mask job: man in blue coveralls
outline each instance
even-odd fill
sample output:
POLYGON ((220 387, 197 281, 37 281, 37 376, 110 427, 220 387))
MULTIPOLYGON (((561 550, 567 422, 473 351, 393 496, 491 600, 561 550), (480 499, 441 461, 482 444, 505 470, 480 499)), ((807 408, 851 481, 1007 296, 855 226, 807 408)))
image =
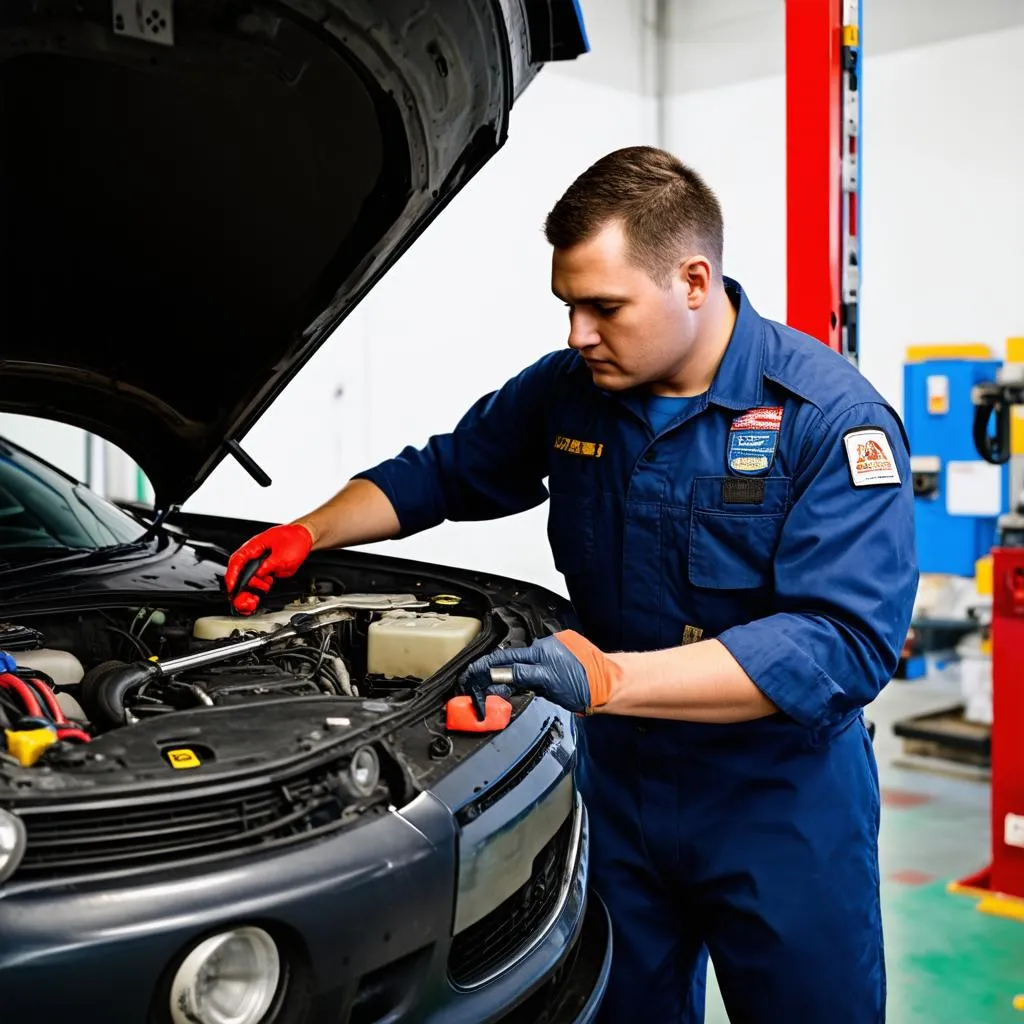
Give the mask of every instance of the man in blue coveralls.
MULTIPOLYGON (((757 315, 738 283, 722 276, 722 216, 716 197, 696 174, 663 150, 635 146, 601 158, 572 184, 547 217, 554 292, 569 309, 568 349, 549 354, 473 406, 452 431, 363 473, 317 511, 255 537, 233 555, 225 578, 230 593, 246 560, 268 555, 251 585, 260 591, 296 570, 311 550, 410 535, 446 520, 480 520, 518 513, 550 499, 548 537, 582 627, 482 658, 462 678, 480 708, 487 693, 529 689, 581 715, 580 783, 592 821, 592 881, 610 909, 614 933, 613 973, 602 1012, 603 1021, 701 1022, 708 952, 732 1021, 772 1024, 877 1024, 885 1019, 885 988, 877 848, 879 796, 876 766, 862 711, 892 676, 908 628, 918 580, 907 438, 896 414, 850 363, 817 341, 757 315)), ((234 597, 239 612, 253 612, 258 598, 246 592, 234 597)))

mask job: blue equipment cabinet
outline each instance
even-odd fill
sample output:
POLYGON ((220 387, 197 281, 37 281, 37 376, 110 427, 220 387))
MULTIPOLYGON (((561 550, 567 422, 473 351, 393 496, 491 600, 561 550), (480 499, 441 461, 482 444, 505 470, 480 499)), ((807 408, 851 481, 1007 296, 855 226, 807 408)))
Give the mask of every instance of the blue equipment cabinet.
POLYGON ((911 445, 916 515, 916 539, 921 572, 974 577, 976 560, 989 553, 996 540, 998 519, 1009 507, 1009 464, 994 466, 982 460, 974 446, 972 433, 974 409, 971 399, 972 386, 983 381, 993 381, 1002 363, 992 359, 940 357, 906 362, 904 369, 904 421, 911 445))

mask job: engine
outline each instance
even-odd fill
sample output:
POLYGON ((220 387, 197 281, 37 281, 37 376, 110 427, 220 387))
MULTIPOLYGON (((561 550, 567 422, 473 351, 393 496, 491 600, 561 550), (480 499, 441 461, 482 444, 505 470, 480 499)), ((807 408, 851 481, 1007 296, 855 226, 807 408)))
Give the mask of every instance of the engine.
POLYGON ((100 734, 185 710, 319 696, 400 700, 410 697, 421 683, 442 669, 479 636, 483 623, 476 615, 460 614, 462 601, 458 595, 443 595, 427 601, 408 594, 348 594, 329 597, 306 597, 253 616, 200 615, 193 617, 165 608, 150 607, 42 617, 34 623, 0 623, 0 726, 5 730, 8 754, 24 765, 33 764, 52 744, 86 743, 100 734))

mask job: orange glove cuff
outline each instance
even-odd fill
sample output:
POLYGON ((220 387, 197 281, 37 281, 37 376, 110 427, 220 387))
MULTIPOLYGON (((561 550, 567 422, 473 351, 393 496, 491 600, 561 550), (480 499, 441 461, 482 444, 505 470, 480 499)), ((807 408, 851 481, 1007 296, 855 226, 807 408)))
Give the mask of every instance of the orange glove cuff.
POLYGON ((582 664, 587 676, 591 697, 591 704, 588 712, 607 703, 615 686, 620 678, 621 670, 597 647, 576 631, 564 630, 553 634, 582 664))

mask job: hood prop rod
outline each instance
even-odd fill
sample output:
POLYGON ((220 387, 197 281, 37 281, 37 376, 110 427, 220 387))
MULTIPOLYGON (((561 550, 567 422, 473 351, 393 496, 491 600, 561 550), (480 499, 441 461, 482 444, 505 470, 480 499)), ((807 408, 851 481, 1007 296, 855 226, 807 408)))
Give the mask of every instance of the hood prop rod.
POLYGON ((228 439, 224 443, 228 451, 245 471, 249 474, 256 483, 263 487, 271 486, 272 481, 270 477, 240 445, 236 439, 228 439))

